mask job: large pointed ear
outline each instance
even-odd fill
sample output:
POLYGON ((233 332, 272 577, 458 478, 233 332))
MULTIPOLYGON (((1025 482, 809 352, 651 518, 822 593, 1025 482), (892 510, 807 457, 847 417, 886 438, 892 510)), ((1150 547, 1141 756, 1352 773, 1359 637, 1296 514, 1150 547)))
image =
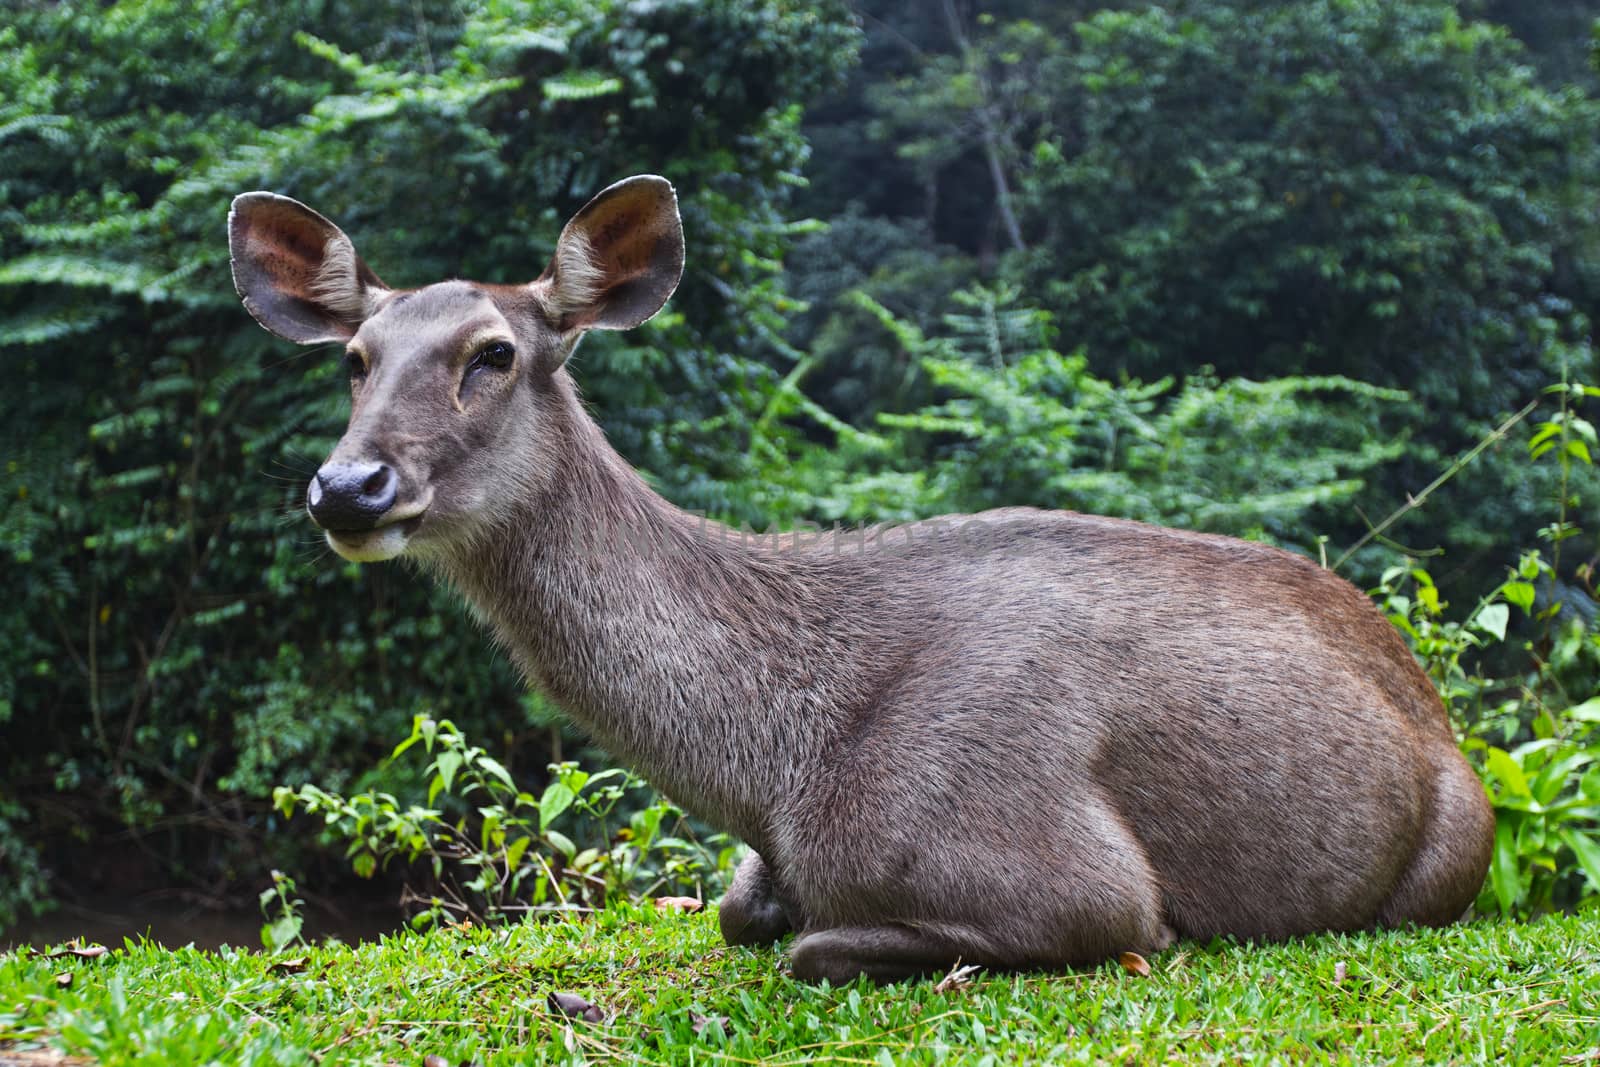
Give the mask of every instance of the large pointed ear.
POLYGON ((563 229, 550 265, 535 285, 545 286, 545 301, 559 330, 568 334, 590 329, 631 329, 653 316, 673 293, 681 277, 684 263, 684 242, 674 189, 666 179, 651 174, 627 178, 598 193, 563 229))
POLYGON ((247 310, 263 327, 283 338, 305 344, 349 341, 388 289, 360 258, 349 238, 329 220, 295 200, 268 192, 249 192, 234 198, 229 217, 229 244, 235 287, 247 310))

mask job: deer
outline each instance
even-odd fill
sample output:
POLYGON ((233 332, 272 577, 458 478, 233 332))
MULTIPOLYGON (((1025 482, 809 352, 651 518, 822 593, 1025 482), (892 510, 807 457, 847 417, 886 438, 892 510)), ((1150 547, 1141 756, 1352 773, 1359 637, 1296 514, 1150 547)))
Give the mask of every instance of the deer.
POLYGON ((933 522, 927 534, 892 545, 868 535, 844 548, 824 537, 748 538, 673 506, 614 450, 582 402, 567 363, 588 330, 631 330, 657 313, 680 284, 686 252, 675 189, 661 176, 635 175, 602 190, 567 222, 541 275, 519 284, 449 280, 405 290, 386 286, 335 224, 297 201, 265 191, 235 198, 228 223, 233 281, 247 311, 273 335, 304 345, 342 345, 352 390, 348 428, 307 487, 306 511, 337 555, 362 564, 403 557, 462 596, 523 674, 595 741, 689 813, 749 845, 717 912, 729 945, 769 947, 792 933, 788 967, 798 981, 905 980, 963 963, 1007 970, 1067 969, 1165 949, 1177 939, 1271 941, 1319 932, 1452 924, 1469 909, 1486 875, 1495 826, 1486 791, 1459 751, 1443 702, 1395 629, 1365 594, 1312 560, 1259 543, 1059 510, 1012 507, 933 522))

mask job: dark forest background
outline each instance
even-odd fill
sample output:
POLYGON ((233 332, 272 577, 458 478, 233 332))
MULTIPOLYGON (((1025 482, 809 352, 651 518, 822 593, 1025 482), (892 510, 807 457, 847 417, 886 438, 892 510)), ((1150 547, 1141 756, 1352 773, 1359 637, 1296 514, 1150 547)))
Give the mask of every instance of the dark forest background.
MULTIPOLYGON (((355 567, 326 553, 301 512, 304 484, 343 426, 338 353, 300 351, 265 334, 240 308, 229 279, 224 221, 233 194, 264 187, 301 199, 338 222, 391 284, 534 278, 566 217, 617 177, 657 171, 678 186, 688 241, 687 276, 664 314, 632 334, 591 338, 573 366, 595 413, 617 447, 679 505, 747 526, 895 520, 1011 503, 1073 508, 1267 540, 1333 563, 1403 620, 1418 601, 1441 623, 1486 602, 1531 548, 1546 562, 1504 642, 1468 643, 1458 681, 1548 676, 1557 650, 1568 704, 1595 692, 1594 585, 1592 399, 1553 400, 1548 385, 1599 380, 1589 333, 1600 298, 1600 87, 1591 58, 1597 3, 1418 0, 1196 0, 1158 5, 1039 0, 488 0, 420 5, 399 0, 141 0, 108 5, 23 5, 0 28, 0 762, 0 928, 56 897, 179 892, 223 906, 254 899, 269 865, 338 866, 303 826, 290 833, 269 807, 277 783, 417 789, 402 766, 374 770, 419 713, 447 715, 534 788, 549 761, 580 746, 457 606, 403 566, 355 567), (1540 406, 1377 538, 1363 535, 1531 401, 1540 406), (1432 593, 1396 593, 1391 566, 1423 560, 1432 593), (1559 424, 1563 462, 1530 461, 1529 439, 1559 424)), ((1548 737, 1524 696, 1507 731, 1548 737)))

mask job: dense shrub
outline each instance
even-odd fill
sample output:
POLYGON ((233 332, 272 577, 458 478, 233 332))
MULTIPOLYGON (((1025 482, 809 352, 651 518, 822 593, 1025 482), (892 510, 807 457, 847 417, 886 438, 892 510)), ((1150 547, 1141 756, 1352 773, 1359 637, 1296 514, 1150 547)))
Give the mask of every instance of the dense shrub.
MULTIPOLYGON (((795 263, 829 358, 817 374, 841 397, 896 379, 893 354, 846 294, 857 286, 925 332, 935 333, 953 292, 979 278, 1018 283, 1025 303, 1051 311, 1062 338, 1103 379, 1183 377, 1210 366, 1221 378, 1337 375, 1410 392, 1416 403, 1408 449, 1373 475, 1358 502, 1367 513, 1391 509, 1565 368, 1593 379, 1589 326, 1599 295, 1596 109, 1591 80, 1567 89, 1540 84, 1536 62, 1566 66, 1572 50, 1554 31, 1594 12, 1576 3, 1517 5, 1420 0, 1233 0, 1170 4, 957 2, 928 5, 870 0, 866 54, 877 62, 820 109, 817 135, 840 147, 821 163, 809 210, 830 217, 861 204, 831 255, 816 251, 795 263), (903 247, 860 278, 849 253, 871 225, 904 233, 914 224, 925 234, 920 255, 903 247), (1532 55, 1494 17, 1503 12, 1547 51, 1532 55), (942 291, 927 264, 950 264, 942 291), (1004 201, 1017 219, 1014 239, 1003 219, 1004 201)), ((1451 547, 1456 565, 1440 578, 1449 588, 1480 588, 1514 560, 1505 530, 1532 527, 1554 486, 1503 448, 1483 456, 1471 488, 1449 486, 1393 533, 1418 548, 1451 547)), ((1360 511, 1329 513, 1324 532, 1348 542, 1364 531, 1360 511)), ((1593 491, 1598 479, 1587 469, 1576 476, 1593 491)))
POLYGON ((695 255, 670 313, 638 333, 585 345, 578 373, 615 442, 684 501, 720 509, 716 486, 739 469, 725 441, 770 390, 788 303, 774 268, 790 240, 786 203, 805 157, 799 109, 850 62, 855 33, 840 5, 738 0, 591 3, 510 0, 437 8, 380 0, 312 0, 267 8, 237 0, 155 0, 118 6, 24 5, 0 28, 0 359, 5 369, 0 580, 12 600, 0 621, 0 916, 38 895, 41 864, 73 869, 78 890, 177 879, 227 895, 230 872, 256 869, 262 846, 279 847, 265 798, 279 780, 315 780, 338 789, 384 749, 431 697, 509 762, 544 771, 549 719, 526 707, 516 679, 460 610, 403 572, 330 563, 299 514, 305 480, 342 428, 344 400, 330 353, 297 351, 262 332, 240 309, 228 276, 224 219, 234 193, 263 186, 297 197, 338 220, 388 282, 413 285, 458 274, 493 281, 529 280, 542 270, 562 221, 603 185, 631 172, 660 171, 677 184, 695 255))

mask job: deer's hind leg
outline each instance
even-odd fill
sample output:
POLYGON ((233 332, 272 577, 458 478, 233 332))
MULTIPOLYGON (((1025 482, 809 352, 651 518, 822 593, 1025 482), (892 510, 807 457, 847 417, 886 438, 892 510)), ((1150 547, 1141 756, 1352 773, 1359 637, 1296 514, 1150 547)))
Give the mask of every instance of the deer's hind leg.
POLYGON ((1399 926, 1409 923, 1442 927, 1459 919, 1476 897, 1488 867, 1494 839, 1494 814, 1480 780, 1452 746, 1440 746, 1432 758, 1433 786, 1415 853, 1392 893, 1379 910, 1377 921, 1380 926, 1399 926))
POLYGON ((841 927, 808 932, 796 940, 790 957, 794 977, 803 981, 828 981, 836 985, 848 983, 862 974, 879 983, 915 977, 947 969, 959 959, 973 961, 996 955, 979 931, 944 923, 915 925, 893 923, 869 927, 841 927))
POLYGON ((837 923, 809 922, 793 945, 791 961, 795 978, 845 983, 863 974, 880 983, 940 972, 960 961, 998 968, 1053 968, 1096 963, 1126 950, 1152 954, 1170 946, 1175 934, 1164 922, 1161 890, 1141 848, 1107 804, 1083 799, 1048 843, 1023 832, 1002 848, 995 838, 972 834, 932 838, 932 847, 909 864, 894 865, 909 875, 903 883, 862 886, 853 906, 819 909, 842 916, 837 923), (950 855, 957 841, 973 855, 950 855))

